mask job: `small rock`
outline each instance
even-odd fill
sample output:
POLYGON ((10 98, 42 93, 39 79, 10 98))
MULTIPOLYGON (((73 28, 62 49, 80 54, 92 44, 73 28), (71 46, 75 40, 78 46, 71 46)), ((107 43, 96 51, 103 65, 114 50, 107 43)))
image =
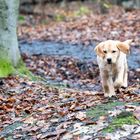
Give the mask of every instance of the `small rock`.
POLYGON ((111 33, 114 37, 115 36, 119 35, 118 31, 111 31, 111 33))
POLYGON ((81 127, 82 123, 77 123, 73 125, 74 129, 79 129, 81 127))
POLYGON ((36 125, 41 127, 42 126, 46 125, 45 122, 45 120, 40 120, 42 121, 37 121, 36 125))
POLYGON ((73 131, 72 130, 73 135, 74 135, 87 134, 89 131, 89 127, 85 126, 81 126, 80 128, 73 131))
POLYGON ((69 140, 73 138, 73 135, 69 133, 65 134, 62 138, 62 140, 69 140))
POLYGON ((135 129, 136 125, 125 125, 127 124, 123 125, 122 127, 125 131, 130 132, 130 133, 134 131, 134 127, 135 129))
POLYGON ((140 134, 134 134, 132 137, 133 140, 140 140, 140 134))
POLYGON ((56 73, 56 69, 51 68, 50 71, 52 75, 55 75, 56 73))
POLYGON ((17 134, 12 137, 15 139, 17 139, 22 137, 22 135, 21 134, 17 134))
POLYGON ((86 135, 81 138, 79 139, 82 140, 88 140, 92 138, 92 136, 88 135, 90 136, 86 135))
POLYGON ((140 126, 138 127, 137 127, 134 133, 136 134, 140 133, 140 126))
POLYGON ((75 117, 80 120, 82 121, 83 120, 86 118, 86 113, 84 112, 78 112, 75 117))
POLYGON ((41 129, 41 133, 44 133, 48 131, 48 127, 45 127, 41 129))
POLYGON ((53 123, 59 122, 58 121, 59 119, 58 118, 54 118, 49 121, 53 123))

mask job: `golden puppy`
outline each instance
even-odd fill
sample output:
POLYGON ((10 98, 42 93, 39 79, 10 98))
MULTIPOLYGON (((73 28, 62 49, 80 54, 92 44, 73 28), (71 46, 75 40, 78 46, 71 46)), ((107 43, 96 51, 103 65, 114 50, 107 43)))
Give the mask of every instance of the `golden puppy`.
POLYGON ((114 88, 125 87, 127 87, 127 76, 128 78, 127 70, 128 72, 127 60, 126 56, 129 52, 130 44, 132 41, 133 40, 128 40, 123 42, 111 40, 107 40, 107 41, 102 42, 95 47, 95 50, 97 54, 97 61, 99 66, 101 79, 102 83, 103 91, 104 89, 104 94, 106 97, 110 97, 115 95, 115 91, 114 88))

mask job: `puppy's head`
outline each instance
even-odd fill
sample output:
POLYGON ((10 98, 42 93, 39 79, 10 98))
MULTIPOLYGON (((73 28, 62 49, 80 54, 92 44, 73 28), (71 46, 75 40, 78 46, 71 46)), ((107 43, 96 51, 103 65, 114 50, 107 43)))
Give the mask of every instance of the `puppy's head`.
POLYGON ((95 47, 95 50, 98 56, 102 58, 104 58, 102 59, 106 62, 104 63, 111 64, 115 64, 119 55, 120 55, 120 51, 126 54, 130 53, 129 52, 130 45, 129 45, 132 41, 133 40, 128 40, 123 42, 110 40, 108 40, 103 42, 102 42, 95 47))

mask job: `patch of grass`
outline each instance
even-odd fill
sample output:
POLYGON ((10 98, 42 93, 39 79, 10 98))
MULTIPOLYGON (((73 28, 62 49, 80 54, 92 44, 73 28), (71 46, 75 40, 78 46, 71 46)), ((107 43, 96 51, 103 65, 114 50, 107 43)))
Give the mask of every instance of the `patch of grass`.
POLYGON ((87 111, 87 116, 88 116, 95 119, 96 120, 101 116, 107 115, 107 113, 109 110, 113 110, 113 108, 117 106, 121 106, 125 104, 125 103, 117 101, 115 102, 110 102, 106 104, 102 104, 97 106, 94 108, 87 111))
POLYGON ((17 66, 15 67, 13 66, 10 60, 6 59, 0 59, 0 77, 4 78, 2 77, 8 77, 10 75, 17 74, 21 76, 26 76, 32 80, 34 80, 34 81, 40 78, 38 78, 38 77, 33 74, 31 74, 33 73, 29 71, 28 68, 27 68, 22 60, 19 60, 19 62, 17 66))
POLYGON ((31 73, 26 66, 22 59, 20 59, 16 67, 17 73, 23 75, 21 74, 25 75, 30 76, 31 73))
POLYGON ((12 74, 13 74, 14 70, 14 68, 9 60, 4 59, 0 59, 0 77, 6 77, 12 74))
POLYGON ((17 68, 17 71, 22 74, 28 75, 30 72, 27 68, 22 60, 19 60, 19 62, 16 68, 17 68))
POLYGON ((107 128, 103 129, 103 132, 107 133, 111 133, 118 129, 119 129, 125 124, 130 125, 139 124, 140 122, 140 121, 139 121, 135 118, 131 112, 122 112, 117 116, 115 117, 107 128))
POLYGON ((75 16, 81 16, 87 14, 91 13, 89 12, 91 11, 87 8, 89 7, 81 6, 79 10, 75 12, 75 16))
POLYGON ((23 61, 21 60, 19 60, 19 62, 17 66, 18 67, 14 67, 10 61, 11 60, 5 59, 0 59, 0 77, 6 77, 13 74, 25 75, 31 78, 35 77, 33 75, 28 69, 25 65, 23 61))
POLYGON ((20 24, 21 22, 21 24, 25 22, 25 16, 21 15, 19 15, 18 20, 20 24))
POLYGON ((65 20, 65 16, 61 14, 58 14, 55 16, 55 20, 59 22, 60 21, 64 21, 65 20))
POLYGON ((90 13, 91 12, 88 7, 82 6, 78 9, 80 10, 74 11, 72 11, 70 15, 67 15, 66 12, 62 13, 58 13, 56 14, 54 19, 56 19, 54 20, 59 22, 60 21, 64 21, 68 18, 69 19, 73 18, 72 19, 76 17, 82 16, 90 13))
POLYGON ((20 14, 18 19, 24 21, 25 19, 26 18, 22 15, 21 16, 20 14))

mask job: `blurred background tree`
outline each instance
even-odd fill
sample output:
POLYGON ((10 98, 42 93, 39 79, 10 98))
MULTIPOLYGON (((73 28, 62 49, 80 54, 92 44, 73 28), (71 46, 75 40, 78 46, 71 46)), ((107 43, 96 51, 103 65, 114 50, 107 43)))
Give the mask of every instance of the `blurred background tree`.
POLYGON ((12 73, 13 71, 13 67, 16 67, 21 59, 19 50, 18 45, 16 29, 17 29, 17 22, 19 6, 19 2, 16 0, 1 0, 0 3, 0 77, 4 77, 12 73))

